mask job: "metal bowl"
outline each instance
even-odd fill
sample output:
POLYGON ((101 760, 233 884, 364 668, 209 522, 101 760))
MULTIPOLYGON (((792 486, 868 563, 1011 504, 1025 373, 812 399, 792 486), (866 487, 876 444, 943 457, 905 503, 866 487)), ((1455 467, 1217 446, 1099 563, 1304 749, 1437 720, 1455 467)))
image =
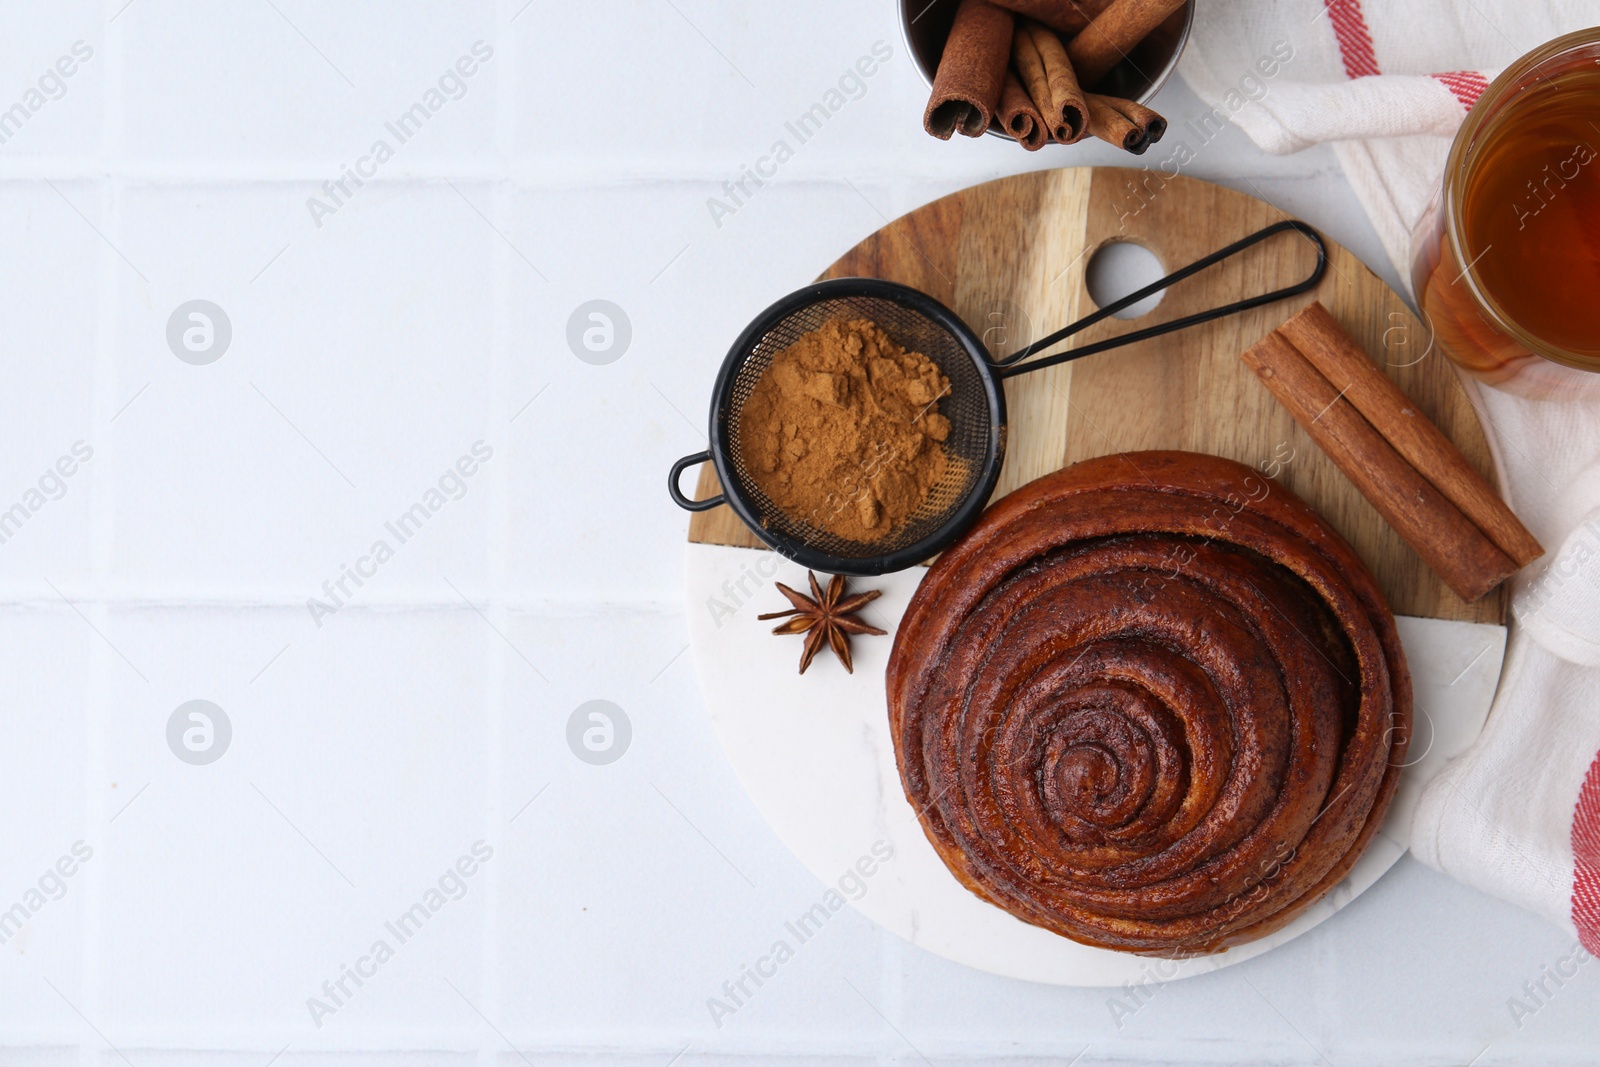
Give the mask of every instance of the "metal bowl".
MULTIPOLYGON (((1196 9, 1196 0, 1187 0, 1183 8, 1175 13, 1138 45, 1093 89, 1097 92, 1147 104, 1160 90, 1175 70, 1190 33, 1196 9)), ((930 89, 960 0, 900 0, 899 9, 902 31, 908 54, 930 89)), ((988 134, 1011 139, 1002 129, 990 128, 988 134)))

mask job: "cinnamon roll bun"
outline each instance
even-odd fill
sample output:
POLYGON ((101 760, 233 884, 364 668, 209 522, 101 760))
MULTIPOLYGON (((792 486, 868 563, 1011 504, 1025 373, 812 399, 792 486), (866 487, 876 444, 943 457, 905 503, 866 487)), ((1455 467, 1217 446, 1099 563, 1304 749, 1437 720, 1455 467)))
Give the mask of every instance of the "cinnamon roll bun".
POLYGON ((1181 452, 1146 452, 1089 460, 1033 482, 994 505, 965 538, 936 561, 916 593, 897 632, 887 679, 891 723, 903 787, 928 837, 953 874, 972 891, 1024 920, 1089 945, 1167 956, 1209 953, 1258 938, 1284 925, 1343 879, 1385 817, 1404 760, 1411 720, 1410 680, 1391 612, 1369 571, 1346 543, 1303 502, 1253 469, 1227 460, 1181 452))

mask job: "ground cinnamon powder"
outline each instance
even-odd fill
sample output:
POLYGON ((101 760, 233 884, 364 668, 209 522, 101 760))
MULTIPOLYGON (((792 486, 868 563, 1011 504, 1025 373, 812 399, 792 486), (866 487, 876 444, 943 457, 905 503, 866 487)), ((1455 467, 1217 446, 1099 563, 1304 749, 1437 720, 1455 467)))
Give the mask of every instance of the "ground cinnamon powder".
POLYGON ((943 444, 950 434, 950 421, 938 412, 938 400, 949 392, 950 381, 925 354, 906 351, 871 321, 835 319, 806 334, 775 357, 754 388, 742 411, 740 437, 744 464, 756 485, 787 515, 844 538, 868 543, 885 539, 916 512, 946 474, 950 462, 943 444))

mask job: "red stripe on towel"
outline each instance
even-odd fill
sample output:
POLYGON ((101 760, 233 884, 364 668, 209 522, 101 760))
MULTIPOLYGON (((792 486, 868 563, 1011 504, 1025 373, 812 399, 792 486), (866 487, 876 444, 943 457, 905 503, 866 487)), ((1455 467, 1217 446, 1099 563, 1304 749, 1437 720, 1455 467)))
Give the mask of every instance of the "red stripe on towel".
POLYGON ((1470 110, 1488 87, 1488 80, 1482 73, 1474 71, 1453 71, 1438 73, 1431 75, 1454 94, 1465 109, 1470 110))
POLYGON ((1573 919, 1583 946, 1591 953, 1600 954, 1600 754, 1589 768, 1574 814, 1571 837, 1575 863, 1574 882, 1571 905, 1573 919))
POLYGON ((1346 74, 1351 79, 1379 74, 1373 39, 1363 13, 1360 0, 1324 0, 1337 40, 1346 74))

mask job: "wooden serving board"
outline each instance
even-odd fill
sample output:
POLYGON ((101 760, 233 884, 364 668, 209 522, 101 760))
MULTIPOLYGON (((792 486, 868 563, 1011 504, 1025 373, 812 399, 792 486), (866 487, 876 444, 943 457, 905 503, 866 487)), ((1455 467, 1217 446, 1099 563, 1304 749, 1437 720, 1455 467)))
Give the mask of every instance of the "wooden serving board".
MULTIPOLYGON (((1349 540, 1373 571, 1398 615, 1503 624, 1507 605, 1502 589, 1469 606, 1445 587, 1244 366, 1238 355, 1315 298, 1323 304, 1492 482, 1492 462, 1484 433, 1461 382, 1402 299, 1346 250, 1329 241, 1330 269, 1314 292, 1195 328, 1008 380, 1009 451, 995 498, 1070 463, 1109 453, 1151 449, 1184 449, 1227 457, 1258 467, 1307 501, 1349 540)), ((1286 216, 1268 203, 1206 182, 1141 170, 1077 168, 1041 171, 990 182, 939 199, 883 227, 842 256, 821 277, 871 276, 911 285, 954 309, 1000 356, 1095 309, 1085 284, 1085 268, 1093 253, 1112 241, 1133 241, 1149 249, 1170 272, 1286 216)), ((1310 273, 1316 255, 1309 242, 1293 234, 1282 234, 1168 289, 1156 310, 1138 319, 1103 321, 1070 343, 1083 344, 1289 285, 1310 273)), ((693 516, 688 538, 695 543, 764 547, 726 506, 693 516)), ((697 496, 704 498, 720 491, 711 464, 702 466, 697 496)))

